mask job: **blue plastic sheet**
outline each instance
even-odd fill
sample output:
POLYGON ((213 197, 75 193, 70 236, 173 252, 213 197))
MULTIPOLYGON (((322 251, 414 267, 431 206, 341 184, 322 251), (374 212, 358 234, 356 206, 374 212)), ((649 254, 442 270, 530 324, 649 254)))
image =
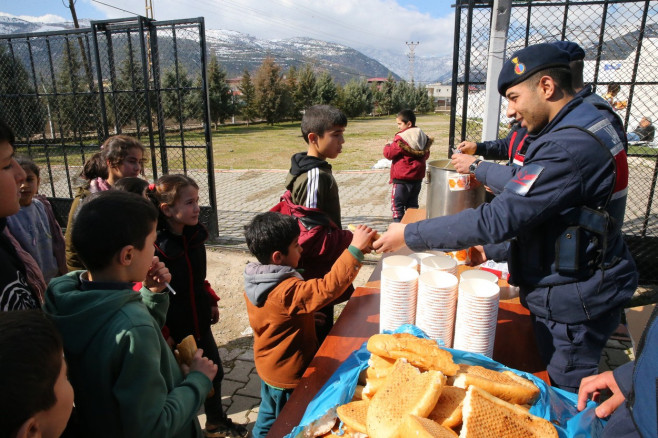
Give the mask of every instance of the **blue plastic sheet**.
MULTIPOLYGON (((587 407, 581 412, 576 411, 577 395, 548 386, 544 381, 529 373, 509 368, 483 355, 450 349, 446 349, 453 355, 453 360, 457 363, 476 365, 499 371, 509 370, 534 382, 540 390, 540 396, 530 409, 530 413, 551 421, 556 427, 560 438, 581 438, 596 437, 601 434, 605 422, 597 418, 594 412, 595 403, 589 402, 587 407)), ((291 431, 285 438, 295 438, 303 435, 304 429, 312 423, 320 418, 333 408, 351 401, 357 384, 360 372, 367 367, 370 356, 365 342, 358 351, 353 352, 335 372, 309 404, 298 426, 291 431)), ((393 333, 409 333, 422 338, 428 338, 422 330, 412 325, 403 325, 393 333)))

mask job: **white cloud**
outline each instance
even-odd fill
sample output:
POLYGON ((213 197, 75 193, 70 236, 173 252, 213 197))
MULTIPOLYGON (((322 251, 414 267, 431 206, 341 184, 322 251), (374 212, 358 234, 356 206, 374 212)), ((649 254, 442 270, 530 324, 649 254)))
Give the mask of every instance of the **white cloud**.
POLYGON ((57 23, 70 21, 62 17, 54 14, 46 14, 41 16, 15 15, 10 14, 2 12, 0 12, 0 16, 12 18, 17 18, 26 21, 30 22, 49 23, 57 23))
MULTIPOLYGON (((405 8, 393 0, 272 0, 265 2, 257 0, 153 0, 154 15, 157 20, 166 20, 204 16, 207 29, 227 29, 249 34, 261 39, 281 39, 293 37, 307 37, 336 42, 358 49, 371 49, 401 53, 407 53, 406 41, 419 41, 420 45, 416 49, 417 57, 443 55, 452 52, 454 17, 452 12, 444 18, 434 18, 413 8, 405 8)), ((112 0, 113 6, 144 15, 141 4, 131 0, 112 0)), ((91 1, 92 6, 110 18, 125 17, 126 12, 91 1)))

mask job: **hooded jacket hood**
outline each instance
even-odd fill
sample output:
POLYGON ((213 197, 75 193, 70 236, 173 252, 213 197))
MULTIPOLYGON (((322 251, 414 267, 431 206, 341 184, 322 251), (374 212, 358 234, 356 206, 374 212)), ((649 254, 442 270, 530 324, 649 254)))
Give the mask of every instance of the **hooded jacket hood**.
POLYGON ((333 167, 326 161, 314 156, 309 156, 306 151, 300 153, 294 154, 291 158, 290 174, 297 176, 305 173, 314 168, 323 168, 330 169, 333 167))
POLYGON ((249 262, 246 267, 244 273, 245 291, 248 299, 254 305, 260 307, 264 304, 270 291, 271 291, 280 283, 284 280, 290 277, 304 278, 293 268, 289 266, 268 264, 264 265, 259 263, 249 262))
POLYGON ((53 320, 60 331, 63 338, 67 340, 67 347, 75 354, 82 353, 95 336, 99 330, 104 329, 108 321, 129 302, 141 300, 141 295, 130 289, 104 290, 80 290, 81 282, 79 277, 82 271, 75 271, 51 280, 45 298, 44 311, 53 320))
POLYGON ((429 137, 418 127, 412 127, 398 133, 397 136, 401 138, 412 151, 419 151, 423 153, 430 148, 433 142, 433 138, 429 137))

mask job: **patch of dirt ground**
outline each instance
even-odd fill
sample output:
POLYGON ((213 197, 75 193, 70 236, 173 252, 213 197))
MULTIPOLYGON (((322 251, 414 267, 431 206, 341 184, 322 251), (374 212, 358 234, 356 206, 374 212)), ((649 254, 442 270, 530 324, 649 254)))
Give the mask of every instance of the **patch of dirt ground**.
MULTIPOLYGON (((244 294, 243 274, 246 263, 257 260, 251 254, 243 250, 223 247, 207 246, 207 279, 220 298, 219 305, 220 315, 219 322, 211 327, 218 346, 228 348, 244 348, 253 346, 253 340, 246 310, 244 294)), ((375 268, 375 263, 366 261, 353 284, 355 288, 365 284, 375 268)), ((335 306, 335 318, 337 318, 345 304, 335 306)))

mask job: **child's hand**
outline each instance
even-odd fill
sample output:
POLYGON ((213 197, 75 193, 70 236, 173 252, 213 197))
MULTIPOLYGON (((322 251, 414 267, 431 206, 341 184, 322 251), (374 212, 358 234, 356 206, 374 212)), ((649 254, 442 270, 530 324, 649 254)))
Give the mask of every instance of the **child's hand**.
POLYGON ((211 309, 211 324, 213 325, 217 323, 219 319, 219 311, 218 306, 212 306, 211 309))
POLYGON ((161 292, 166 286, 166 283, 171 281, 171 275, 168 268, 163 263, 159 261, 158 257, 154 255, 151 266, 148 271, 143 285, 155 293, 161 292))
POLYGON ((184 365, 186 364, 181 364, 181 369, 185 375, 192 371, 196 371, 200 372, 206 376, 209 380, 213 380, 218 370, 217 365, 213 363, 210 359, 202 356, 203 350, 199 348, 195 353, 190 366, 184 365))
POLYGON ((353 236, 352 240, 351 245, 359 249, 364 253, 369 253, 371 250, 371 244, 375 237, 377 232, 371 228, 364 225, 359 225, 353 228, 353 236))

